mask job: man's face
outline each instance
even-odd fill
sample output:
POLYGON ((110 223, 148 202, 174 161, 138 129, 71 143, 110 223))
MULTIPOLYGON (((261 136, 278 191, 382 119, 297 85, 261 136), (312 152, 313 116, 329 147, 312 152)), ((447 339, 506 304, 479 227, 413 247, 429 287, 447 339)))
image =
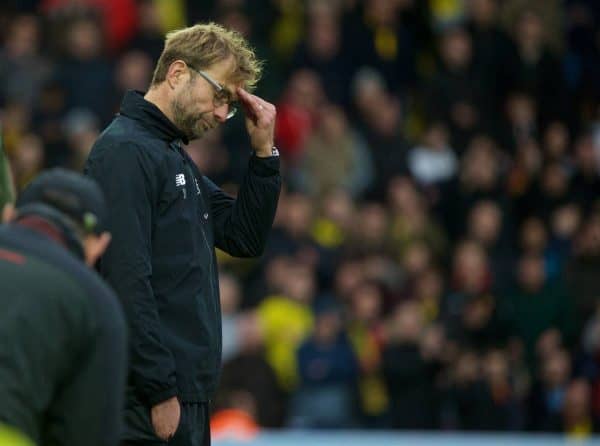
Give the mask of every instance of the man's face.
MULTIPOLYGON (((229 104, 215 106, 214 97, 216 92, 213 86, 199 74, 189 67, 186 74, 187 78, 175 94, 171 104, 174 124, 191 140, 201 138, 205 132, 226 121, 229 110, 229 104)), ((203 71, 220 85, 229 90, 232 98, 237 99, 236 87, 229 80, 233 65, 233 61, 229 59, 218 63, 203 71)))
POLYGON ((531 292, 536 292, 540 290, 544 284, 546 277, 543 260, 540 256, 530 256, 522 259, 519 266, 519 276, 521 284, 525 289, 531 292))

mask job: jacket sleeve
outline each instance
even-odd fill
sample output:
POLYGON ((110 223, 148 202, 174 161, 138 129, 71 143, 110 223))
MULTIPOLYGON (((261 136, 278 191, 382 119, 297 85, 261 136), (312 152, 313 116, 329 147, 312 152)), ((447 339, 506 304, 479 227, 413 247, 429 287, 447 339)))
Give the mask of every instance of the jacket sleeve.
POLYGON ((130 373, 136 392, 150 406, 176 395, 176 379, 174 358, 163 342, 155 297, 150 282, 152 271, 152 249, 151 238, 157 200, 157 176, 150 161, 139 147, 123 144, 104 148, 92 154, 86 166, 86 174, 98 181, 104 193, 110 212, 108 227, 112 235, 112 242, 100 262, 100 271, 122 300, 128 322, 130 335, 130 373))
POLYGON ((204 177, 206 183, 209 190, 211 207, 214 223, 215 242, 216 246, 231 255, 239 257, 255 257, 262 254, 275 216, 281 185, 281 177, 279 171, 279 157, 260 158, 253 155, 250 159, 247 172, 238 193, 237 200, 226 194, 208 179, 204 177))

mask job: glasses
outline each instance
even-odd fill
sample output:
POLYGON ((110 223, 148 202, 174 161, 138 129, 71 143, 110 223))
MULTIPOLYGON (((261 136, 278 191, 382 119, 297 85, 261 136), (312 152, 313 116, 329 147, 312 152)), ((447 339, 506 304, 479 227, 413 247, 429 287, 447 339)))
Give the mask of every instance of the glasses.
POLYGON ((237 113, 238 107, 236 103, 231 96, 231 92, 217 82, 211 77, 207 74, 201 70, 198 70, 188 65, 190 69, 197 73, 207 81, 214 89, 213 104, 216 109, 224 105, 228 105, 229 110, 226 118, 227 120, 233 117, 237 113))

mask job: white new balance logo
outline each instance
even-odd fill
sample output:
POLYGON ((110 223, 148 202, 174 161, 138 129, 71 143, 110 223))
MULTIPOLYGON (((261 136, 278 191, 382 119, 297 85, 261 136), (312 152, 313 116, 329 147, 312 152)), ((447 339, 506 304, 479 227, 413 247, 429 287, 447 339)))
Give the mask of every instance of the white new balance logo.
POLYGON ((185 175, 182 173, 175 175, 176 186, 183 186, 186 184, 185 175))

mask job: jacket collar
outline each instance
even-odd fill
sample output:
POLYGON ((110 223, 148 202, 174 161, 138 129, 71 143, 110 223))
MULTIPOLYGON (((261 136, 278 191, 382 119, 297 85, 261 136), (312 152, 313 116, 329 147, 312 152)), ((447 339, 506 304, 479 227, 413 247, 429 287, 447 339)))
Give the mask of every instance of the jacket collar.
POLYGON ((164 114, 158 107, 144 98, 144 93, 140 91, 129 90, 125 93, 120 110, 120 114, 129 117, 138 121, 158 138, 168 141, 181 140, 184 144, 188 144, 188 139, 164 114))
POLYGON ((58 244, 81 260, 85 260, 85 254, 82 242, 75 236, 73 232, 58 221, 53 221, 52 217, 30 214, 19 218, 13 223, 20 227, 26 228, 58 244))

